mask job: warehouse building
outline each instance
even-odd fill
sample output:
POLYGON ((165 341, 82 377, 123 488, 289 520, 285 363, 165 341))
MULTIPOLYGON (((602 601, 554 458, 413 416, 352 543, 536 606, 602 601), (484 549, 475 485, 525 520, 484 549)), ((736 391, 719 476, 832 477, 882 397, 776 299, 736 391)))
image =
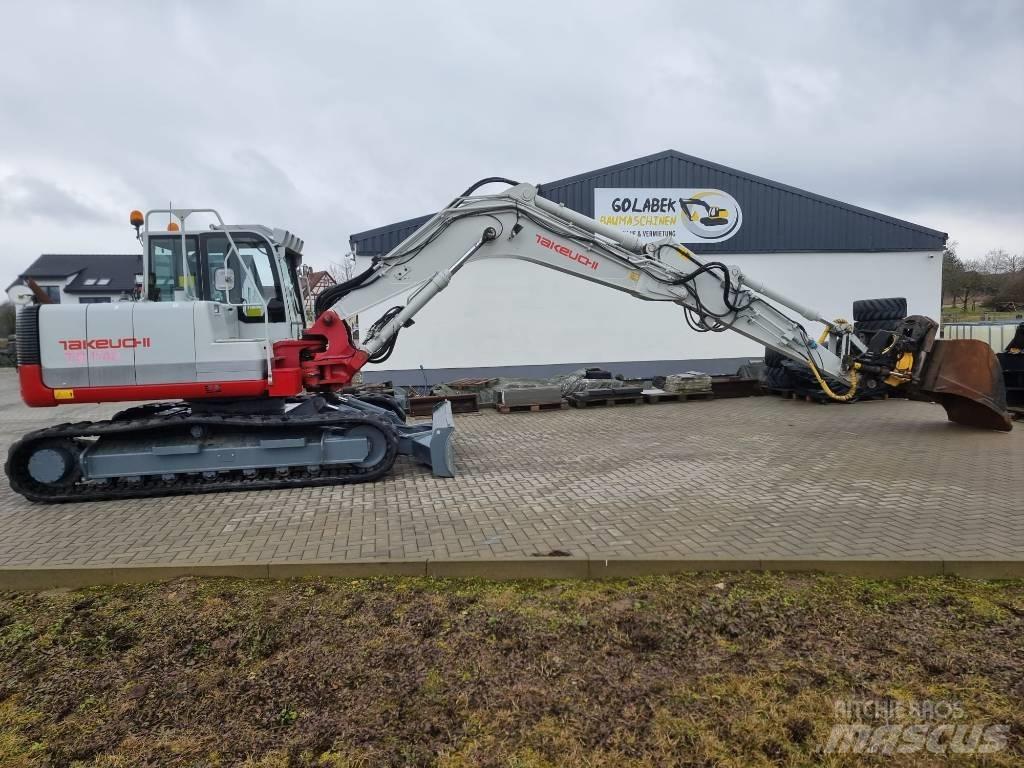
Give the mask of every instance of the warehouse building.
MULTIPOLYGON (((740 267, 745 273, 833 317, 849 317, 855 299, 898 295, 907 297, 910 314, 940 315, 942 257, 947 234, 668 149, 657 154, 539 185, 542 195, 610 225, 653 240, 669 235, 699 253, 740 267)), ((678 370, 701 369, 711 373, 731 373, 763 350, 735 332, 698 334, 687 328, 680 308, 668 303, 646 302, 549 270, 521 262, 497 260, 470 265, 403 333, 393 357, 379 369, 367 369, 368 380, 391 378, 397 383, 433 383, 467 375, 547 376, 594 364, 629 375, 646 376, 678 370)), ((428 220, 428 215, 351 235, 350 245, 361 258, 387 253, 428 220)), ((373 312, 361 320, 364 326, 377 317, 373 312)))

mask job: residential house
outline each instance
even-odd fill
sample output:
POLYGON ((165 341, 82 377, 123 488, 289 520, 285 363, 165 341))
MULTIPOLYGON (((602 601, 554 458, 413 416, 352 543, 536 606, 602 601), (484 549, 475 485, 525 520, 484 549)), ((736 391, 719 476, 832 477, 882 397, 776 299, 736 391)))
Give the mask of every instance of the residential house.
POLYGON ((142 262, 140 254, 42 254, 6 289, 9 299, 14 301, 16 294, 23 294, 27 278, 32 278, 54 303, 102 303, 132 299, 142 272, 142 262))

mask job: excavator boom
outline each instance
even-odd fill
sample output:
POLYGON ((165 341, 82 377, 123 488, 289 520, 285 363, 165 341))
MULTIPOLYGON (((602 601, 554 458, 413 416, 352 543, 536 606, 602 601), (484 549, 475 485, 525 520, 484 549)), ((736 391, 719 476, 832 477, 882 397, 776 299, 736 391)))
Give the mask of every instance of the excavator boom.
POLYGON ((470 261, 499 258, 525 260, 649 300, 674 302, 682 307, 689 325, 703 331, 735 331, 807 366, 826 392, 837 399, 852 399, 862 378, 906 389, 908 396, 942 403, 951 421, 978 428, 1006 430, 1011 427, 999 365, 993 351, 980 342, 936 340, 937 323, 925 317, 910 317, 875 350, 870 350, 848 323, 828 320, 818 311, 784 295, 736 268, 716 261, 704 262, 682 245, 667 241, 647 243, 542 197, 531 184, 514 184, 502 195, 458 198, 393 251, 375 261, 371 268, 351 282, 331 289, 320 297, 323 308, 330 305, 344 318, 411 290, 405 306, 397 306, 373 327, 362 346, 371 362, 387 359, 400 331, 470 261), (822 323, 826 331, 817 339, 808 336, 802 320, 822 323), (778 309, 779 305, 800 315, 800 321, 778 309), (833 388, 847 391, 836 395, 833 388))

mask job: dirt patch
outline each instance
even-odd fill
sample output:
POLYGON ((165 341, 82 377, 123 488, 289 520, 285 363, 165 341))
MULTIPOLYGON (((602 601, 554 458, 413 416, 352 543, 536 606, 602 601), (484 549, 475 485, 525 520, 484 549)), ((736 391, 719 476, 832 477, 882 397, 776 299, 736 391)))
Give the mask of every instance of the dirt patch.
MULTIPOLYGON (((992 766, 1021 763, 1024 687, 1024 583, 929 579, 877 582, 836 576, 712 575, 608 582, 492 583, 419 579, 265 582, 184 579, 166 584, 0 595, 0 766, 246 765, 251 766, 613 766, 883 764, 892 757, 824 754, 839 701, 956 701, 967 721, 1008 725, 1007 747, 986 757, 992 766)), ((941 758, 927 751, 899 756, 900 764, 935 765, 941 758)), ((977 756, 952 757, 973 765, 977 756)))

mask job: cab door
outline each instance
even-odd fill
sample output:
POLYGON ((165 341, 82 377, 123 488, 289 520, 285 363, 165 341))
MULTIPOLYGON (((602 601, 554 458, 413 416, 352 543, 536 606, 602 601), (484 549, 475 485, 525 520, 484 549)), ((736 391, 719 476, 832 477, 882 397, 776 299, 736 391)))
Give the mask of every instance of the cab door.
POLYGON ((150 384, 188 383, 197 381, 193 312, 197 298, 198 254, 198 236, 168 234, 148 237, 145 301, 134 303, 132 315, 134 336, 147 342, 135 347, 135 384, 150 384))
POLYGON ((288 337, 288 327, 284 317, 280 286, 270 244, 254 233, 232 231, 230 238, 223 232, 212 232, 202 235, 200 243, 202 269, 199 283, 202 299, 195 307, 195 336, 197 373, 200 381, 223 381, 266 378, 271 345, 277 340, 288 337))

